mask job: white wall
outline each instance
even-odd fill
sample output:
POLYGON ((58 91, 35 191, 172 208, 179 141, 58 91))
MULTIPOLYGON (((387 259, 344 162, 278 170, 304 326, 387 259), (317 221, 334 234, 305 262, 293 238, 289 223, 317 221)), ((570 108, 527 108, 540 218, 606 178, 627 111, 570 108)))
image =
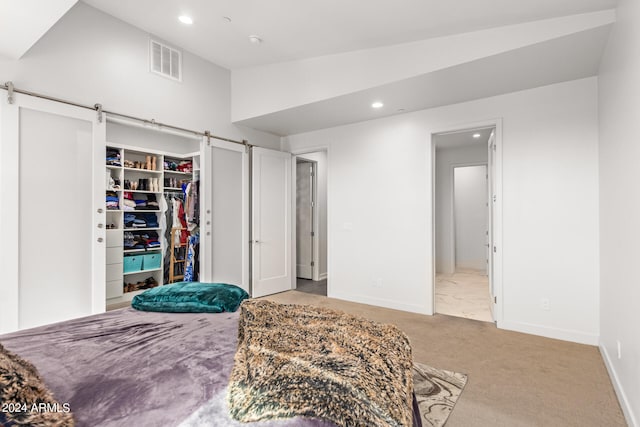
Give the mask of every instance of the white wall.
POLYGON ((436 273, 451 274, 455 271, 454 242, 452 201, 453 187, 451 170, 454 164, 487 163, 487 144, 475 144, 466 147, 446 148, 438 148, 436 154, 436 177, 435 212, 436 224, 435 228, 436 248, 436 273))
POLYGON ((640 331, 640 289, 635 268, 640 258, 640 142, 640 17, 640 2, 633 0, 620 0, 617 15, 619 20, 613 27, 601 66, 599 84, 600 144, 600 218, 601 248, 600 252, 601 272, 601 330, 600 345, 629 424, 633 426, 640 426, 640 331), (621 359, 617 355, 617 340, 621 343, 621 359))
POLYGON ((487 188, 488 184, 487 178, 487 164, 478 166, 460 166, 454 168, 454 209, 455 231, 455 259, 456 269, 471 269, 486 272, 487 249, 486 249, 488 226, 487 188))
POLYGON ((595 344, 599 333, 598 209, 597 78, 588 78, 525 91, 351 125, 291 136, 283 140, 284 148, 297 150, 329 144, 329 253, 329 296, 422 313, 432 313, 432 211, 430 193, 432 184, 430 134, 498 117, 503 117, 503 241, 497 245, 503 252, 504 312, 499 327, 581 342, 595 344), (550 311, 542 311, 540 302, 544 297, 550 300, 550 311))
POLYGON ((107 121, 106 134, 107 145, 113 143, 163 151, 174 154, 188 154, 200 151, 200 139, 194 139, 167 133, 158 130, 120 124, 107 121))
POLYGON ((320 259, 319 260, 319 268, 320 280, 327 278, 327 154, 323 151, 317 151, 319 152, 306 153, 298 157, 317 162, 317 199, 319 215, 319 227, 318 234, 320 259))
POLYGON ((201 131, 209 130, 214 134, 230 138, 249 139, 251 143, 271 148, 278 148, 280 139, 272 135, 233 125, 230 118, 231 89, 230 72, 188 52, 183 52, 183 82, 178 82, 150 73, 148 63, 149 35, 141 30, 114 18, 79 1, 74 7, 19 60, 0 59, 0 82, 13 81, 16 87, 89 105, 101 103, 104 109, 201 131))

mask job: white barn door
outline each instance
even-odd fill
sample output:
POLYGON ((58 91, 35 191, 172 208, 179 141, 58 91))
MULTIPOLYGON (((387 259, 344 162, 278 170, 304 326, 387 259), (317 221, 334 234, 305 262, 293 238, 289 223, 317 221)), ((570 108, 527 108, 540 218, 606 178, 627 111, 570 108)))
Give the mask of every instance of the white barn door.
POLYGON ((254 147, 252 151, 252 297, 258 297, 284 291, 291 289, 292 284, 291 251, 291 214, 292 210, 291 195, 292 182, 291 154, 262 148, 254 147))
POLYGON ((16 93, 13 105, 4 96, 0 101, 0 233, 2 240, 0 260, 2 307, 0 311, 0 333, 42 325, 105 311, 105 124, 99 122, 95 111, 16 93))

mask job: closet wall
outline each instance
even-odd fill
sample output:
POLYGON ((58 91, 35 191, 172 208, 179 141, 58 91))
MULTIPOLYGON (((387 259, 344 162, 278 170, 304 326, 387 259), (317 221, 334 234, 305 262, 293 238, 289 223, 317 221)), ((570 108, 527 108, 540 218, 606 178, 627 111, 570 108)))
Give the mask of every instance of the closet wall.
MULTIPOLYGON (((0 81, 13 81, 18 88, 34 91, 88 105, 100 103, 108 110, 200 131, 209 130, 218 135, 240 140, 245 139, 258 146, 279 149, 280 141, 279 137, 232 124, 230 118, 230 71, 183 50, 183 80, 177 82, 149 72, 149 34, 93 8, 83 2, 79 2, 19 60, 0 59, 0 81)), ((235 284, 245 274, 234 256, 240 250, 247 257, 240 241, 244 236, 230 230, 237 230, 242 207, 236 203, 223 206, 214 205, 216 218, 211 217, 210 237, 219 234, 215 241, 217 255, 221 257, 214 267, 222 275, 214 276, 235 284)), ((198 141, 177 141, 177 137, 147 130, 110 124, 107 141, 176 153, 188 153, 199 150, 198 141)), ((238 158, 229 163, 223 159, 225 151, 217 157, 222 168, 209 189, 217 188, 216 193, 210 195, 210 201, 224 200, 226 191, 235 192, 237 169, 226 170, 233 165, 237 166, 238 158)), ((244 158, 239 153, 229 155, 244 158)))

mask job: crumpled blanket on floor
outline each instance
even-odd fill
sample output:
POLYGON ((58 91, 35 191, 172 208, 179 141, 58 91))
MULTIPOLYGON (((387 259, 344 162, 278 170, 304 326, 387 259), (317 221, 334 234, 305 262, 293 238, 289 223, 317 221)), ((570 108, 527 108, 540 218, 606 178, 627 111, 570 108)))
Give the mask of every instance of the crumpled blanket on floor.
POLYGON ((329 420, 340 426, 412 426, 412 394, 413 390, 411 346, 406 335, 395 326, 376 323, 363 318, 328 309, 290 304, 279 304, 264 300, 246 300, 241 304, 237 351, 230 379, 227 397, 231 418, 244 422, 302 416, 329 420))

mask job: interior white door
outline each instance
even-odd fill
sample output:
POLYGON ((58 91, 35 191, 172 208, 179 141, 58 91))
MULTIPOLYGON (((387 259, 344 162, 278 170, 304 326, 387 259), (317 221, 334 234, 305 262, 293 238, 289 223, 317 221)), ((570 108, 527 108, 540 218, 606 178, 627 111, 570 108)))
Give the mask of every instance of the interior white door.
POLYGON ((463 166, 454 168, 454 210, 455 232, 455 262, 456 270, 463 269, 481 270, 486 272, 486 238, 487 210, 486 206, 487 200, 487 165, 463 166))
POLYGON ((248 155, 244 146, 225 141, 204 138, 202 149, 201 180, 206 183, 201 198, 201 204, 206 208, 201 210, 203 217, 202 221, 204 234, 201 231, 201 259, 207 260, 203 264, 203 281, 236 284, 248 292, 250 291, 249 276, 249 200, 248 196, 249 188, 248 155))
POLYGON ((490 136, 488 143, 488 188, 487 193, 488 197, 487 204, 488 209, 487 256, 487 274, 489 283, 490 295, 490 303, 493 319, 497 320, 495 305, 496 297, 493 265, 494 259, 493 255, 494 239, 494 228, 493 223, 494 219, 496 186, 496 181, 495 142, 495 130, 490 136))
POLYGON ((97 120, 97 112, 17 93, 13 104, 9 104, 3 99, 0 103, 0 161, 2 168, 0 175, 0 187, 2 194, 0 209, 0 233, 3 237, 0 260, 3 279, 0 283, 0 293, 3 297, 3 307, 0 311, 0 332, 8 332, 102 312, 105 308, 105 225, 104 199, 105 125, 97 120))
POLYGON ((303 161, 296 164, 296 253, 296 265, 297 277, 305 279, 313 279, 313 188, 314 162, 303 161))
POLYGON ((252 297, 258 297, 288 290, 292 288, 291 245, 291 213, 292 209, 291 196, 291 154, 262 148, 254 147, 252 151, 252 297))

